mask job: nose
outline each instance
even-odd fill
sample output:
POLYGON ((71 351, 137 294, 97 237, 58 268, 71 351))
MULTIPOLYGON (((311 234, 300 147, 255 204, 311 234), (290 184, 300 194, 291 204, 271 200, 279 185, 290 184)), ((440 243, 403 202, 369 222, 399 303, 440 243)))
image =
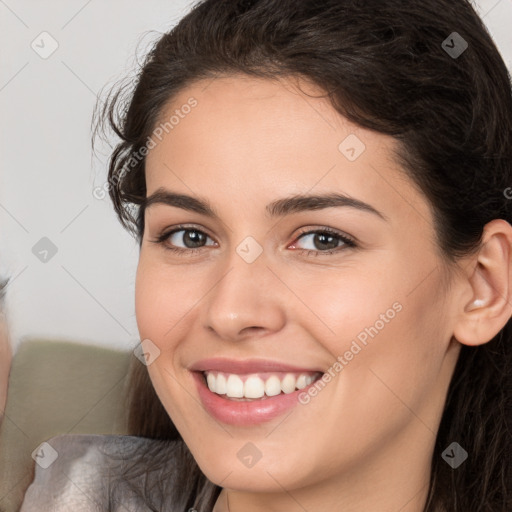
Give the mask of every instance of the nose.
POLYGON ((259 336, 278 331, 283 328, 286 320, 284 305, 286 299, 282 284, 268 267, 263 252, 253 263, 248 263, 233 250, 221 276, 206 297, 203 306, 203 324, 206 329, 215 334, 221 339, 231 341, 239 341, 249 337, 259 336))

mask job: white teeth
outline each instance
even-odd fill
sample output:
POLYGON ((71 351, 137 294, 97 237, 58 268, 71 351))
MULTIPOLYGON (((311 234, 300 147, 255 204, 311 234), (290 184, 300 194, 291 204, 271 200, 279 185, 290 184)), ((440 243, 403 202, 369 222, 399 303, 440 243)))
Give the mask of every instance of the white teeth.
POLYGON ((265 393, 265 385, 262 379, 256 376, 251 376, 244 382, 244 396, 247 398, 261 398, 265 393))
POLYGON ((226 394, 227 390, 227 382, 225 376, 222 374, 218 374, 216 377, 215 392, 219 394, 226 394))
POLYGON ((296 383, 296 387, 299 389, 302 389, 306 387, 307 385, 306 375, 301 374, 297 379, 296 383))
POLYGON ((265 394, 268 396, 275 396, 281 393, 281 383, 278 377, 276 376, 272 376, 267 379, 267 380, 265 384, 265 394))
POLYGON ((208 374, 207 377, 207 384, 210 391, 215 392, 216 392, 216 379, 214 375, 212 374, 208 374))
POLYGON ((231 374, 215 373, 206 371, 206 376, 208 388, 213 392, 220 395, 226 395, 231 398, 242 398, 257 399, 265 396, 270 397, 278 395, 282 393, 289 394, 293 392, 297 389, 302 389, 314 382, 314 376, 307 374, 297 374, 287 373, 281 378, 277 375, 272 375, 264 380, 257 374, 249 375, 244 382, 240 376, 235 374, 231 374))
POLYGON ((227 380, 226 389, 226 393, 228 397, 235 398, 242 398, 244 395, 244 384, 242 380, 237 375, 231 374, 227 380))
POLYGON ((281 382, 281 387, 282 391, 286 394, 293 393, 291 392, 295 391, 296 379, 293 374, 287 374, 281 382))

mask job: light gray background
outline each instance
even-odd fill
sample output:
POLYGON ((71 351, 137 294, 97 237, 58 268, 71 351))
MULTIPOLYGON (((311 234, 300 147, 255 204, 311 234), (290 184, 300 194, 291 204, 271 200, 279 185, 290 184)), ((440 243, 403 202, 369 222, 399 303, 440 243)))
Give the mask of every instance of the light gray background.
MULTIPOLYGON (((137 244, 121 226, 107 197, 102 200, 93 197, 93 189, 105 185, 107 157, 93 158, 90 143, 91 118, 97 94, 106 86, 133 73, 137 55, 141 58, 151 42, 174 25, 193 4, 190 0, 149 0, 137 2, 124 0, 65 0, 56 1, 0 0, 1 65, 0 70, 1 167, 0 180, 0 275, 12 277, 7 294, 7 312, 12 341, 15 348, 25 336, 49 337, 126 349, 134 347, 138 339, 134 310, 134 284, 138 253, 137 244), (49 238, 57 248, 57 253, 44 264, 31 252, 34 246, 43 236, 49 238), (31 47, 33 40, 42 50, 50 48, 50 40, 38 36, 47 31, 58 43, 57 51, 44 60, 31 47)), ((512 70, 512 0, 481 0, 475 5, 495 40, 508 66, 512 70)))

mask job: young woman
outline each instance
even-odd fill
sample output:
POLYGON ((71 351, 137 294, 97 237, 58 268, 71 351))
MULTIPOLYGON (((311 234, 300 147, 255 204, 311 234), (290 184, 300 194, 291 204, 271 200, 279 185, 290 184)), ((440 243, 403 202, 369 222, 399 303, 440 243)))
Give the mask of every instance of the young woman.
POLYGON ((152 48, 132 89, 118 89, 99 113, 121 139, 111 158, 109 172, 110 195, 120 220, 140 241, 140 259, 136 279, 136 313, 143 356, 133 366, 129 421, 131 436, 106 438, 65 436, 53 440, 62 455, 54 465, 37 471, 23 508, 77 504, 73 510, 147 510, 237 512, 342 510, 348 512, 503 512, 511 510, 510 458, 512 266, 512 99, 510 77, 496 47, 470 3, 463 0, 365 2, 296 0, 208 0, 201 2, 152 48))

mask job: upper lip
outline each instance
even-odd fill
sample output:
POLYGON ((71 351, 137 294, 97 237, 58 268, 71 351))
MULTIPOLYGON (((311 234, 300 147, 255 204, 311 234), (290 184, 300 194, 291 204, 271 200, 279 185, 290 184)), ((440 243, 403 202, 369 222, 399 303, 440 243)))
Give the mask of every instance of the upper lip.
POLYGON ((224 358, 208 358, 196 362, 189 367, 189 370, 202 372, 210 370, 236 374, 245 374, 263 372, 291 372, 295 373, 306 372, 324 372, 317 368, 307 368, 295 366, 288 364, 270 360, 256 359, 251 359, 239 360, 224 358))

